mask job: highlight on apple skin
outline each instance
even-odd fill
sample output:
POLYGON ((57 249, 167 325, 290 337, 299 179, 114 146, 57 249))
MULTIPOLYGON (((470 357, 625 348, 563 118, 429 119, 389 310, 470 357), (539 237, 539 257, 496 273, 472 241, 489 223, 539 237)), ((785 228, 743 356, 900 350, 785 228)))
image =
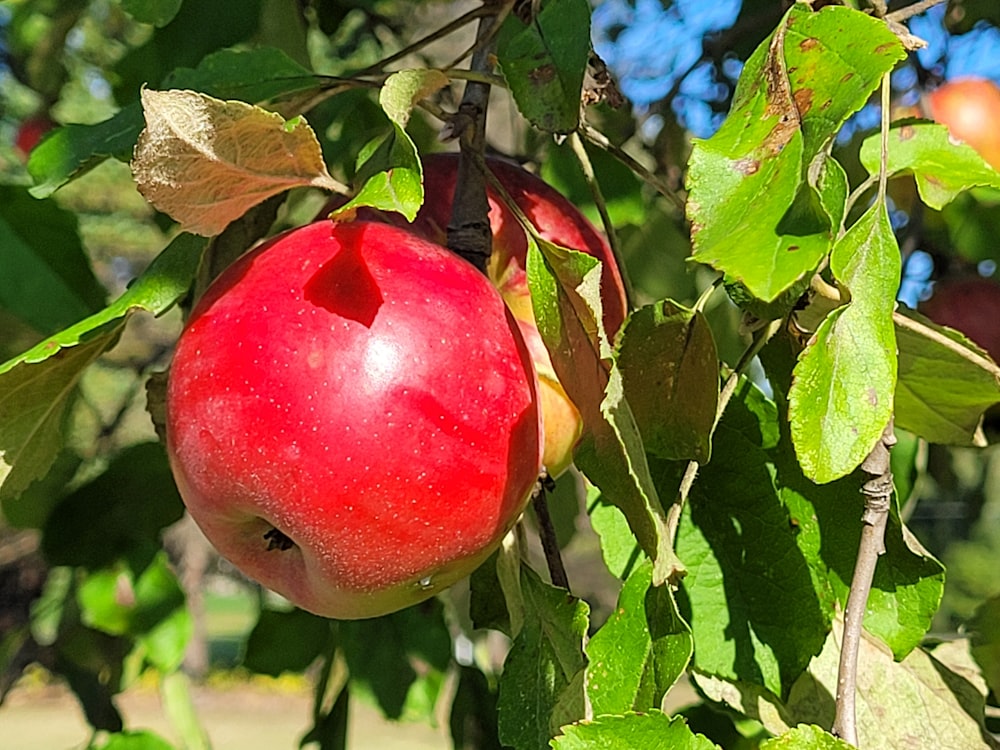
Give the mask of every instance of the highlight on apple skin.
POLYGON ((386 223, 321 221, 286 232, 249 252, 218 278, 193 310, 176 348, 167 388, 167 446, 173 472, 188 510, 218 551, 249 576, 310 612, 336 618, 366 618, 394 611, 426 599, 471 573, 495 548, 520 515, 534 487, 541 464, 541 431, 537 382, 529 352, 499 294, 474 267, 445 249, 386 223))
MULTIPOLYGON (((488 273, 517 319, 531 351, 541 386, 545 435, 544 463, 551 476, 558 476, 573 460, 572 451, 582 431, 580 414, 560 383, 536 326, 526 275, 527 236, 512 211, 506 207, 495 190, 488 186, 489 217, 493 236, 493 248, 488 273)), ((539 177, 513 162, 494 157, 486 159, 488 167, 543 238, 555 244, 592 255, 602 262, 601 296, 604 328, 612 341, 627 315, 627 302, 620 272, 608 242, 574 204, 539 177)), ((453 153, 427 155, 423 160, 426 201, 414 224, 416 231, 444 243, 457 176, 458 155, 453 153)))
MULTIPOLYGON (((540 383, 545 438, 544 461, 547 472, 555 478, 573 462, 573 450, 582 432, 582 417, 561 384, 536 326, 526 274, 527 236, 512 211, 506 207, 495 190, 488 186, 489 218, 493 235, 493 245, 488 274, 515 316, 531 352, 540 383)), ((601 297, 604 327, 611 341, 621 327, 628 311, 623 281, 611 248, 603 236, 573 203, 539 177, 513 162, 495 157, 486 157, 488 167, 543 238, 555 244, 592 255, 602 262, 601 297)), ((422 156, 425 202, 411 226, 400 215, 360 209, 357 216, 410 227, 420 235, 442 245, 446 245, 458 167, 458 153, 439 153, 422 156)), ((336 207, 332 205, 324 209, 324 215, 336 207)))
POLYGON ((933 120, 947 126, 954 137, 965 142, 979 152, 985 161, 996 169, 1000 169, 1000 129, 996 126, 1000 119, 1000 88, 991 79, 970 76, 950 80, 928 94, 924 100, 928 114, 933 120))

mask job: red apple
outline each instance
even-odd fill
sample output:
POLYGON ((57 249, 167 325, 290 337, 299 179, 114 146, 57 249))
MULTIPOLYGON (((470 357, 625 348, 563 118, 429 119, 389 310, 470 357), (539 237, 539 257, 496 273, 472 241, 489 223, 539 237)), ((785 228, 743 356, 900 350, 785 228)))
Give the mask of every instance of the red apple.
POLYGON ((983 78, 967 77, 950 80, 926 96, 926 103, 929 116, 936 121, 947 126, 952 134, 978 151, 984 159, 996 169, 1000 169, 1000 131, 997 126, 1000 121, 1000 89, 993 81, 983 78))
POLYGON ((177 483, 189 511, 219 551, 245 573, 308 611, 336 618, 372 617, 418 603, 468 574, 490 554, 521 513, 541 469, 541 442, 537 384, 527 349, 497 291, 473 266, 437 245, 385 223, 322 221, 285 233, 248 253, 219 277, 193 311, 177 345, 167 391, 167 447, 177 483))
POLYGON ((15 135, 14 146, 24 160, 45 134, 55 127, 54 121, 46 115, 40 114, 29 117, 22 121, 15 135))
POLYGON ((932 297, 919 305, 919 310, 934 322, 960 331, 985 350, 996 361, 1000 361, 1000 283, 992 279, 972 275, 947 278, 935 283, 932 297))
MULTIPOLYGON (((526 276, 527 239, 524 230, 493 189, 488 188, 489 217, 493 234, 493 248, 488 273, 517 319, 530 350, 540 382, 545 438, 544 462, 549 475, 558 476, 572 461, 572 451, 582 431, 581 416, 558 380, 535 322, 526 276)), ((602 235, 571 202, 540 178, 514 163, 498 158, 487 158, 487 165, 542 237, 558 245, 590 254, 602 262, 602 281, 601 294, 605 329, 612 339, 622 325, 628 311, 622 279, 610 247, 602 235)), ((457 175, 458 155, 453 152, 423 156, 425 202, 412 227, 418 234, 445 245, 457 175)), ((399 225, 405 225, 405 220, 397 214, 378 214, 377 218, 399 225)), ((376 218, 376 212, 362 208, 358 216, 376 218)))
MULTIPOLYGON (((541 386, 545 440, 544 463, 551 476, 558 476, 572 461, 572 451, 582 431, 581 416, 559 382, 536 327, 526 276, 527 237, 513 213, 506 207, 493 189, 488 188, 493 247, 488 273, 517 319, 531 351, 541 386)), ((558 245, 590 254, 602 262, 601 294, 605 329, 612 340, 628 312, 622 279, 611 249, 604 238, 574 204, 537 176, 514 163, 498 158, 488 158, 487 165, 543 238, 558 245)), ((426 156, 423 160, 426 202, 415 222, 416 230, 441 242, 446 235, 457 176, 458 154, 450 153, 426 156)))

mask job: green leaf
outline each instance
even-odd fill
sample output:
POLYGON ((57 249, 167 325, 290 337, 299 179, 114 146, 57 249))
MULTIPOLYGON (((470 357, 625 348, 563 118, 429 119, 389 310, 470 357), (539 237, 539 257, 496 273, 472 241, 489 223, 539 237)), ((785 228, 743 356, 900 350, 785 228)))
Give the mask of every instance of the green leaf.
POLYGON ((210 750, 211 744, 206 731, 199 721, 196 707, 190 689, 189 678, 183 672, 173 672, 164 676, 161 685, 161 696, 165 714, 169 717, 172 726, 181 739, 183 747, 187 750, 210 750))
POLYGON ((478 750, 503 750, 498 738, 497 700, 496 689, 484 673, 477 667, 460 666, 457 685, 449 716, 450 735, 454 748, 466 748, 478 750))
MULTIPOLYGON (((191 89, 224 99, 238 99, 250 102, 264 101, 284 94, 302 91, 319 86, 316 77, 280 50, 265 47, 249 50, 222 50, 205 56, 195 68, 177 68, 160 83, 163 88, 191 89)), ((107 120, 93 125, 68 125, 56 130, 32 151, 28 167, 35 184, 30 193, 39 198, 47 197, 69 181, 82 175, 109 157, 127 161, 144 126, 141 105, 136 100, 107 120)))
POLYGON ((644 711, 659 706, 663 697, 686 669, 693 650, 693 642, 690 629, 677 610, 672 592, 668 586, 652 586, 652 565, 647 560, 634 569, 621 591, 616 608, 602 627, 592 636, 586 647, 588 662, 586 679, 588 696, 594 714, 620 714, 631 710, 644 711))
POLYGON ((936 324, 919 314, 902 308, 894 317, 899 357, 899 371, 894 406, 896 425, 934 443, 960 445, 982 445, 982 439, 979 431, 983 413, 994 404, 1000 402, 1000 370, 985 352, 959 332, 936 324))
POLYGON ((497 55, 501 70, 520 112, 537 128, 552 133, 569 133, 577 127, 579 121, 582 87, 590 49, 590 7, 586 0, 542 0, 540 10, 528 24, 515 14, 509 15, 502 26, 497 41, 497 55))
MULTIPOLYGON (((762 685, 778 695, 785 694, 821 648, 832 616, 832 602, 818 596, 807 558, 797 544, 795 526, 774 482, 774 469, 769 455, 761 447, 759 417, 743 404, 756 401, 756 389, 744 382, 731 401, 716 430, 712 461, 701 468, 679 528, 676 551, 690 571, 681 585, 689 603, 685 611, 696 643, 694 667, 701 672, 762 685)), ((766 421, 776 421, 773 405, 766 421)))
POLYGON ((563 727, 563 735, 554 739, 551 744, 554 750, 634 750, 638 748, 669 748, 673 750, 718 750, 718 746, 703 736, 694 734, 688 727, 683 717, 670 717, 658 710, 654 710, 644 713, 629 713, 619 716, 601 716, 589 721, 563 727))
MULTIPOLYGON (((988 186, 1000 188, 1000 173, 987 163, 975 149, 952 138, 946 126, 931 122, 909 121, 892 127, 889 134, 887 169, 890 175, 902 172, 912 172, 921 198, 931 208, 940 209, 953 200, 962 192, 977 186, 988 186)), ((861 161, 871 174, 878 174, 881 157, 881 136, 873 136, 864 141, 861 148, 861 161)))
POLYGON ((646 558, 638 544, 623 513, 613 504, 605 500, 596 488, 592 488, 595 497, 587 503, 592 527, 599 537, 603 560, 610 573, 621 580, 628 577, 636 563, 646 558))
MULTIPOLYGON (((924 649, 916 649, 899 663, 872 638, 862 637, 858 666, 857 718, 859 739, 858 746, 894 750, 912 749, 915 736, 921 747, 986 750, 994 744, 985 738, 982 728, 985 687, 976 685, 924 649)), ((821 652, 811 663, 808 671, 793 685, 787 700, 783 702, 757 685, 730 682, 695 674, 696 685, 712 700, 724 702, 731 708, 759 721, 773 734, 781 735, 800 724, 831 725, 834 714, 842 624, 838 619, 821 652)))
POLYGON ((126 563, 120 563, 91 573, 82 580, 77 591, 77 598, 81 611, 81 618, 84 624, 112 635, 139 635, 150 631, 184 605, 185 596, 168 564, 165 553, 160 552, 143 571, 135 571, 126 563))
POLYGON ((46 198, 72 179, 78 178, 110 157, 128 160, 143 125, 141 109, 137 103, 124 108, 109 119, 92 125, 71 124, 55 129, 31 152, 28 163, 28 170, 35 184, 29 191, 35 198, 46 198))
POLYGON ((632 313, 628 319, 617 345, 616 364, 621 370, 625 396, 633 411, 647 451, 663 458, 674 460, 691 459, 704 463, 708 461, 711 451, 710 435, 715 421, 719 394, 718 373, 718 356, 711 330, 704 315, 669 301, 661 301, 632 313))
POLYGON ((276 610, 266 608, 261 610, 256 624, 248 637, 243 662, 245 667, 257 673, 277 677, 286 672, 303 673, 321 654, 328 653, 333 642, 333 634, 330 621, 300 609, 276 610))
POLYGON ((978 263, 984 260, 1000 261, 1000 249, 997 245, 996 238, 1000 233, 1000 190, 988 188, 974 188, 971 190, 960 194, 941 210, 941 216, 947 229, 947 238, 955 253, 962 259, 978 263))
POLYGON ((850 290, 853 300, 825 318, 797 364, 789 398, 792 438, 805 474, 821 484, 851 473, 865 459, 879 439, 892 414, 897 372, 897 361, 893 311, 901 270, 899 252, 884 203, 875 203, 834 246, 830 266, 836 278, 850 290))
POLYGON ((424 200, 422 165, 415 145, 405 129, 413 109, 419 102, 447 85, 448 77, 440 71, 431 69, 415 69, 397 72, 388 78, 379 95, 379 104, 392 123, 393 130, 371 150, 359 168, 356 181, 362 185, 357 194, 333 213, 334 217, 352 214, 355 209, 365 206, 400 213, 410 222, 414 220, 424 200))
POLYGON ((497 568, 500 551, 496 551, 470 575, 470 591, 469 614, 474 629, 488 628, 500 631, 508 635, 512 633, 510 619, 497 568))
POLYGON ((638 426, 624 395, 621 370, 612 366, 610 346, 603 330, 599 287, 601 275, 600 262, 591 256, 528 238, 527 274, 533 309, 539 332, 551 357, 557 377, 571 399, 580 411, 583 423, 583 434, 575 452, 576 465, 602 492, 605 498, 622 510, 642 548, 654 562, 654 580, 658 585, 682 568, 663 532, 663 510, 650 474, 638 426))
POLYGON ((32 199, 22 187, 0 186, 0 266, 5 270, 0 276, 0 310, 6 311, 44 335, 48 335, 101 308, 105 303, 106 292, 94 276, 80 240, 76 216, 51 202, 32 199))
POLYGON ((172 20, 181 8, 182 0, 122 0, 122 8, 137 21, 160 27, 164 26, 172 20))
POLYGON ((366 206, 385 211, 398 212, 412 222, 423 203, 424 195, 422 179, 422 166, 414 143, 401 125, 393 123, 391 132, 377 146, 360 167, 355 181, 362 185, 356 196, 332 213, 332 217, 350 216, 354 209, 366 206))
POLYGON ((180 606, 136 638, 137 648, 144 662, 148 662, 162 674, 170 674, 176 672, 183 662, 188 644, 194 631, 194 624, 190 610, 184 606, 180 606))
POLYGON ((67 496, 54 510, 46 522, 42 545, 50 564, 83 566, 94 571, 110 564, 120 557, 127 558, 134 569, 139 566, 145 567, 161 547, 161 531, 183 515, 183 505, 176 488, 163 446, 159 443, 140 443, 123 450, 112 462, 104 473, 67 496))
POLYGON ((425 721, 434 721, 437 700, 444 686, 445 674, 450 662, 452 642, 444 617, 444 611, 440 600, 432 599, 419 605, 388 615, 370 620, 341 622, 339 626, 341 643, 350 673, 352 695, 367 698, 380 708, 386 718, 425 721))
POLYGON ((801 119, 806 159, 809 163, 832 139, 851 115, 862 108, 879 85, 884 74, 890 72, 906 55, 906 51, 898 38, 885 22, 870 15, 847 7, 830 6, 809 14, 800 6, 790 11, 784 42, 786 70, 795 103, 801 119))
POLYGON ((855 746, 835 737, 818 726, 812 725, 801 725, 777 737, 766 740, 760 746, 760 750, 849 750, 855 746))
POLYGON ((404 128, 408 123, 413 110, 421 101, 448 85, 449 79, 442 71, 434 69, 410 69, 394 73, 387 78, 379 93, 379 103, 391 121, 404 128))
POLYGON ((995 596, 981 603, 965 627, 971 638, 971 653, 978 664, 987 683, 995 695, 1000 695, 1000 596, 995 596))
POLYGON ((546 584, 526 565, 521 566, 521 581, 525 610, 524 624, 514 641, 506 660, 500 682, 498 703, 500 742, 517 750, 533 750, 546 746, 562 725, 580 719, 585 711, 583 678, 585 663, 583 645, 587 630, 589 609, 586 603, 577 599, 564 590, 546 584))
POLYGON ((225 101, 193 91, 176 89, 161 91, 142 89, 141 100, 146 125, 138 139, 131 167, 139 191, 151 205, 175 219, 185 231, 205 236, 220 234, 227 225, 264 200, 295 187, 315 187, 336 191, 341 187, 329 176, 316 135, 300 116, 287 121, 278 114, 237 100, 225 101))
MULTIPOLYGON (((778 416, 769 418, 781 431, 780 439, 768 452, 774 466, 774 479, 781 501, 788 511, 796 542, 808 564, 818 598, 827 612, 846 605, 862 529, 861 518, 864 502, 859 490, 870 477, 861 470, 839 480, 820 485, 805 477, 791 442, 787 413, 787 392, 794 359, 788 336, 777 336, 764 348, 761 358, 779 406, 778 416)), ((866 609, 865 628, 885 642, 900 660, 920 643, 930 626, 940 603, 943 591, 944 573, 942 566, 919 545, 902 523, 894 500, 885 535, 886 551, 879 559, 866 609)))
POLYGON ((761 44, 744 66, 729 116, 716 134, 706 141, 696 141, 690 162, 688 214, 692 224, 694 259, 711 265, 747 287, 754 297, 769 303, 816 266, 829 249, 837 224, 832 221, 844 210, 836 205, 844 184, 833 174, 823 174, 823 156, 817 164, 819 171, 809 168, 849 115, 861 108, 884 74, 904 55, 903 47, 883 23, 855 10, 832 6, 815 13, 796 2, 772 37, 761 44))
POLYGON ((92 744, 87 750, 175 750, 174 746, 157 734, 149 730, 139 730, 137 731, 128 731, 111 734, 105 741, 98 744, 92 744))
POLYGON ((0 365, 0 498, 16 497, 33 481, 45 475, 56 459, 64 443, 62 426, 78 381, 85 368, 115 343, 130 313, 138 308, 156 315, 164 313, 185 294, 194 276, 206 241, 189 235, 180 235, 164 250, 122 296, 106 308, 42 342, 23 354, 0 365))

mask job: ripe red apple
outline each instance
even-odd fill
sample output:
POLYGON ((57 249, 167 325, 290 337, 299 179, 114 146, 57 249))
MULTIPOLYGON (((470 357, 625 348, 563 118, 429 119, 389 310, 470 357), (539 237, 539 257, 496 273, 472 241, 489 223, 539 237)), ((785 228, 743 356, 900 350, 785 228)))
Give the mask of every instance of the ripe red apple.
POLYGON ((31 116, 22 121, 15 135, 14 146, 24 160, 45 134, 55 127, 54 121, 45 114, 31 116))
POLYGON ((537 383, 528 351, 498 293, 473 266, 439 246, 385 223, 320 221, 278 236, 237 261, 211 287, 193 311, 177 345, 167 390, 167 447, 177 483, 189 511, 219 551, 245 573, 310 612, 337 618, 364 618, 396 610, 425 599, 467 575, 487 557, 518 518, 534 486, 542 462, 537 383))
POLYGON ((985 350, 996 361, 1000 361, 1000 283, 992 279, 972 275, 947 278, 935 283, 932 297, 920 304, 919 310, 934 322, 960 331, 985 350))
MULTIPOLYGON (((545 438, 544 463, 550 475, 557 476, 572 462, 572 451, 582 431, 581 416, 558 380, 536 325, 526 278, 527 237, 516 218, 492 188, 488 188, 489 217, 493 234, 493 248, 488 273, 516 318, 530 350, 539 378, 545 438)), ((621 275, 608 243, 576 206, 540 178, 516 164, 499 158, 486 158, 489 168, 542 237, 558 245, 590 254, 602 262, 601 294, 605 329, 612 339, 620 328, 627 313, 627 304, 621 275)), ((457 175, 458 156, 455 152, 423 156, 425 203, 412 225, 414 231, 439 244, 445 245, 457 175)), ((383 214, 363 209, 357 215, 403 225, 406 221, 397 214, 383 214)))
MULTIPOLYGON (((572 461, 572 451, 583 429, 580 415, 557 378, 547 351, 537 330, 526 277, 527 236, 516 218, 493 189, 488 187, 489 217, 493 234, 493 248, 488 273, 517 319, 531 351, 541 386, 545 440, 544 463, 551 476, 558 476, 572 461)), ((611 249, 604 238, 574 204, 537 176, 514 163, 498 158, 487 158, 488 167, 543 238, 558 245, 590 254, 602 262, 601 296, 605 329, 612 339, 620 328, 628 311, 622 279, 611 249)), ((417 231, 444 243, 457 176, 458 154, 449 153, 426 156, 423 160, 426 201, 414 224, 417 231)))
POLYGON ((926 103, 929 116, 936 121, 947 126, 952 134, 978 151, 986 161, 996 169, 1000 169, 1000 131, 997 126, 1000 121, 1000 89, 993 81, 983 78, 967 77, 950 80, 926 96, 926 103))

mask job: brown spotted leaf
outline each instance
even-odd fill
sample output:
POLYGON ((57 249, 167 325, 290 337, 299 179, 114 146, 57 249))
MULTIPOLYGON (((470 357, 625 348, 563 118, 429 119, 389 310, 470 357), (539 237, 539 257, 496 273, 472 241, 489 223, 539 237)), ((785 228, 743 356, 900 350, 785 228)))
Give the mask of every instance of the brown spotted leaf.
POLYGON ((696 142, 690 163, 688 215, 692 223, 694 259, 712 266, 744 285, 755 298, 770 302, 816 266, 832 246, 846 194, 840 181, 830 180, 823 150, 851 114, 863 106, 882 78, 904 54, 903 47, 883 23, 852 9, 829 6, 816 13, 798 2, 788 12, 774 34, 753 53, 741 75, 729 116, 713 138, 696 142))
POLYGON ((590 50, 590 6, 586 0, 542 0, 538 13, 531 18, 522 19, 513 14, 506 19, 498 36, 497 54, 501 70, 520 111, 535 127, 548 132, 567 133, 575 129, 579 121, 583 83, 590 50))

